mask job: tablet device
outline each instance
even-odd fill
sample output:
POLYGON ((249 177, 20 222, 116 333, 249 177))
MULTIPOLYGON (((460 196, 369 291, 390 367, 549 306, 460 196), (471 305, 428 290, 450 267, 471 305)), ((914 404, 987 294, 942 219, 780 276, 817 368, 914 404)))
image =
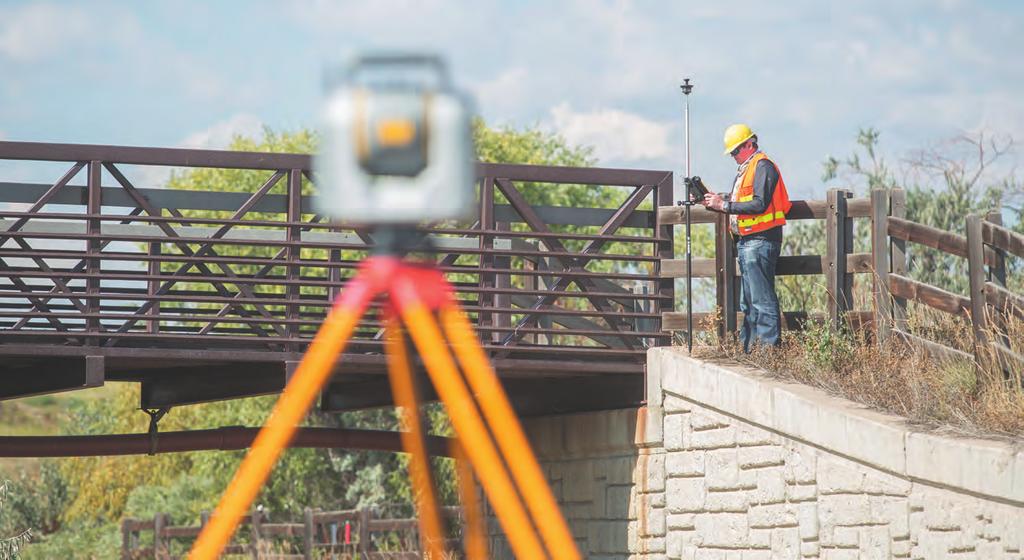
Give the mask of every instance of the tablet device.
POLYGON ((704 184, 699 176, 695 176, 688 179, 686 182, 690 196, 696 201, 701 201, 704 199, 704 195, 710 192, 704 184))

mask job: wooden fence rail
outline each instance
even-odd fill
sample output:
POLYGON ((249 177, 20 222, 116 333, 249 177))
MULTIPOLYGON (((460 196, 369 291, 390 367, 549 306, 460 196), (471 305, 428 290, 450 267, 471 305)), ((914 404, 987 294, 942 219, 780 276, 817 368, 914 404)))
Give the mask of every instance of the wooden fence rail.
MULTIPOLYGON (((277 560, 346 559, 350 558, 391 560, 420 558, 418 538, 418 521, 414 518, 381 518, 375 509, 324 511, 306 508, 302 522, 280 523, 269 523, 258 510, 244 516, 240 526, 248 526, 248 532, 241 528, 234 539, 225 549, 224 554, 247 555, 260 560, 277 560), (379 545, 377 535, 392 537, 391 541, 400 545, 401 550, 386 550, 379 545), (237 537, 247 535, 244 542, 237 537)), ((209 515, 203 512, 199 526, 171 526, 167 514, 160 513, 149 519, 123 519, 122 524, 122 560, 166 560, 180 556, 175 554, 173 542, 195 539, 209 520, 209 515), (149 533, 151 544, 143 545, 142 533, 149 533)), ((461 511, 458 507, 445 507, 443 511, 444 516, 453 521, 460 519, 461 511)), ((457 538, 449 542, 449 549, 460 547, 457 538)), ((192 543, 181 543, 185 548, 192 543)))
MULTIPOLYGON (((809 319, 871 328, 881 342, 897 335, 939 357, 971 360, 982 365, 994 348, 1004 374, 1024 368, 1024 357, 1011 349, 1005 331, 1005 316, 1024 318, 1024 296, 1007 289, 1007 256, 1024 257, 1024 236, 1002 226, 999 213, 966 217, 966 236, 907 220, 905 191, 876 189, 866 198, 852 198, 849 190, 830 189, 825 200, 795 201, 787 220, 824 219, 827 254, 779 257, 776 275, 824 274, 827 293, 827 313, 823 315, 799 310, 783 312, 785 328, 792 328, 809 319), (907 243, 922 245, 967 260, 970 290, 966 296, 913 279, 909 271, 907 243), (973 354, 965 352, 908 332, 906 314, 908 300, 970 321, 975 338, 973 354), (853 311, 852 292, 854 274, 872 274, 872 311, 853 311), (870 219, 871 253, 853 253, 853 219, 870 219)), ((727 217, 701 208, 692 211, 692 223, 715 223, 715 258, 693 258, 693 278, 715 278, 717 301, 721 317, 719 332, 736 332, 738 287, 734 243, 727 228, 727 217)), ((671 278, 685 277, 685 260, 663 260, 660 274, 671 278)), ((663 313, 663 329, 684 330, 687 323, 685 313, 663 313)), ((682 224, 683 214, 680 208, 659 208, 662 223, 682 224)), ((695 324, 707 319, 711 313, 694 314, 695 324)))

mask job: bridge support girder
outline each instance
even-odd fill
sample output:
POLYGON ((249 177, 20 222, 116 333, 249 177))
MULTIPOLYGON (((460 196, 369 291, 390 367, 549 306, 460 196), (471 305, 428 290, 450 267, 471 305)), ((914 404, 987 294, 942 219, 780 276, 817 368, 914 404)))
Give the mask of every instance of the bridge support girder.
POLYGON ((4 358, 0 371, 0 400, 103 386, 105 379, 105 360, 103 356, 78 356, 24 357, 11 356, 4 358))

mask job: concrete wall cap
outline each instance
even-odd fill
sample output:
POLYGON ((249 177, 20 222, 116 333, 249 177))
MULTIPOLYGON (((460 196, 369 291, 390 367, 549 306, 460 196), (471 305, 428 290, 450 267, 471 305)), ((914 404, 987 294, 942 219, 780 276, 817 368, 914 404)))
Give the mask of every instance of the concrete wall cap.
POLYGON ((966 438, 921 431, 910 426, 905 418, 876 411, 809 386, 770 378, 764 372, 736 363, 715 363, 690 357, 682 349, 662 347, 648 350, 648 362, 656 362, 661 385, 666 393, 692 401, 760 427, 906 478, 1000 499, 1024 506, 1024 453, 1021 446, 1006 441, 966 438))

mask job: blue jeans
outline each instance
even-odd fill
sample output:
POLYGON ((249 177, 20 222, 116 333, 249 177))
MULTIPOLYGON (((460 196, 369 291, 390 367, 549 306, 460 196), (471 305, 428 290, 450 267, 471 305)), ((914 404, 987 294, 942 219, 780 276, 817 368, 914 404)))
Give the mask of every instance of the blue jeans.
POLYGON ((781 248, 781 242, 755 238, 740 238, 737 248, 738 258, 741 275, 742 291, 739 310, 745 315, 740 332, 740 338, 745 352, 749 353, 752 345, 759 344, 778 346, 780 342, 781 316, 775 288, 775 276, 776 264, 781 248))

